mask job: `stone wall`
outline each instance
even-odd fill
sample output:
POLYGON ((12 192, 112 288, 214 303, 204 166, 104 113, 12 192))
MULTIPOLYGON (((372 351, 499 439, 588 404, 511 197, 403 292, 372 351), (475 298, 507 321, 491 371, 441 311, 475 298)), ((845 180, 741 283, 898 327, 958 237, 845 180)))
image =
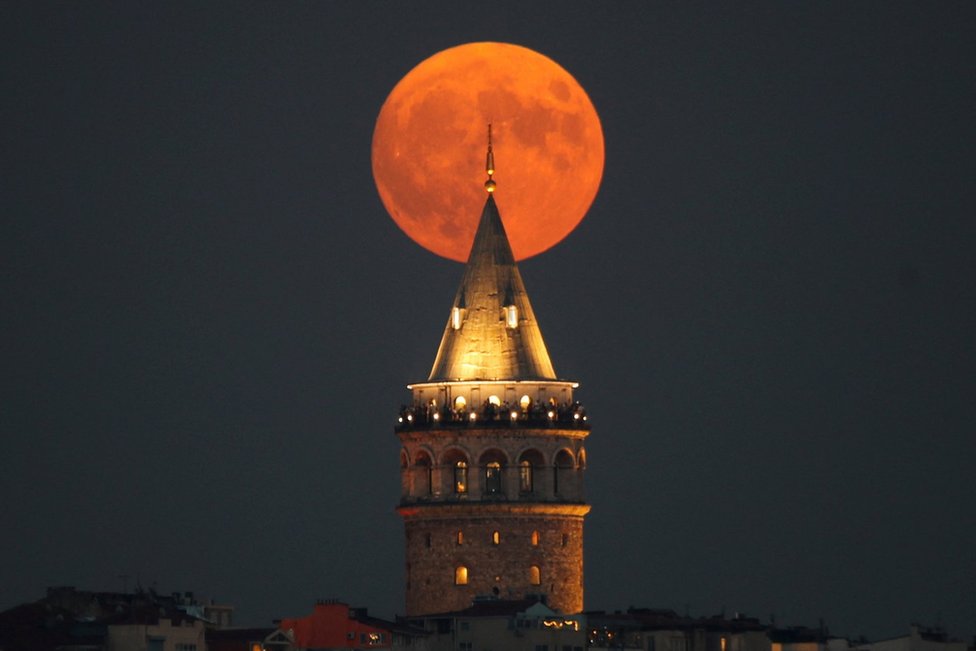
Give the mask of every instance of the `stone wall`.
POLYGON ((520 599, 540 594, 551 608, 564 613, 577 613, 583 609, 583 516, 590 508, 584 505, 441 504, 402 506, 399 513, 405 517, 407 574, 406 613, 410 616, 457 611, 470 606, 475 597, 484 596, 505 599, 520 599), (467 569, 466 583, 458 584, 457 570, 462 567, 467 569))

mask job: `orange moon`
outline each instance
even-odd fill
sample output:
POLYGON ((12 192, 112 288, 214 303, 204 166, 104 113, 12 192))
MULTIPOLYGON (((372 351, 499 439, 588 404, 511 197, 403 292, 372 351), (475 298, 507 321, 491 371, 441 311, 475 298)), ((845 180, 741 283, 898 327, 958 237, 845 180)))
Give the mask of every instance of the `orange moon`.
POLYGON ((461 45, 437 53, 416 66, 395 86, 380 110, 372 140, 372 171, 382 202, 398 226, 419 245, 443 257, 466 262, 485 199, 487 125, 491 122, 497 188, 494 195, 516 258, 525 259, 545 251, 566 237, 580 222, 596 196, 604 167, 604 142, 599 118, 587 94, 571 75, 551 59, 529 49, 511 44, 484 42, 461 45))

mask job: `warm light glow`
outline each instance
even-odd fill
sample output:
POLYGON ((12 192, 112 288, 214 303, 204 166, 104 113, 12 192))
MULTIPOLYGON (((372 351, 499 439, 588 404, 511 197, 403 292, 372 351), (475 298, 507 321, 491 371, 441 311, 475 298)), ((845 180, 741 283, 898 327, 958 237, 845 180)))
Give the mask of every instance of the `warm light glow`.
POLYGON ((583 217, 597 194, 604 166, 604 143, 599 118, 584 90, 572 76, 551 59, 523 47, 499 43, 472 43, 444 50, 420 63, 396 85, 380 110, 372 139, 372 171, 382 202, 398 225, 417 243, 439 255, 462 262, 466 261, 488 189, 496 194, 504 224, 517 259, 524 259, 545 251, 568 235, 583 217), (484 187, 486 143, 485 125, 493 123, 494 175, 484 187))
POLYGON ((501 406, 501 402, 500 398, 496 395, 490 395, 488 399, 488 402, 492 405, 497 406, 501 406))
POLYGON ((579 631, 579 621, 568 619, 562 620, 543 620, 544 627, 549 628, 561 629, 565 627, 571 628, 575 631, 579 631))
POLYGON ((472 411, 469 416, 469 418, 471 421, 475 421, 477 417, 477 413, 472 411))
POLYGON ((433 420, 438 421, 440 418, 440 414, 436 412, 433 415, 433 420))
POLYGON ((496 530, 492 532, 491 540, 493 545, 499 545, 500 543, 500 532, 496 530))
POLYGON ((519 403, 522 409, 525 410, 529 409, 531 402, 531 398, 527 395, 523 395, 520 399, 519 403))
POLYGON ((458 396, 455 400, 455 409, 460 411, 466 407, 466 399, 462 396, 458 396))
POLYGON ((455 569, 455 585, 467 585, 468 581, 468 569, 464 566, 460 566, 455 569))
POLYGON ((510 413, 510 417, 512 421, 513 421, 517 420, 518 414, 519 413, 515 411, 511 411, 510 413))
POLYGON ((534 546, 538 546, 539 542, 539 532, 537 531, 533 531, 531 535, 531 545, 534 546))
POLYGON ((506 324, 508 328, 517 328, 518 324, 518 314, 517 307, 514 305, 505 306, 506 324))
POLYGON ((551 410, 547 413, 549 419, 553 419, 555 416, 555 412, 551 410))
POLYGON ((451 324, 453 329, 456 330, 460 329, 461 325, 461 310, 457 307, 453 307, 451 315, 451 324))
POLYGON ((529 580, 532 585, 541 585, 541 570, 539 566, 532 565, 529 569, 529 580))

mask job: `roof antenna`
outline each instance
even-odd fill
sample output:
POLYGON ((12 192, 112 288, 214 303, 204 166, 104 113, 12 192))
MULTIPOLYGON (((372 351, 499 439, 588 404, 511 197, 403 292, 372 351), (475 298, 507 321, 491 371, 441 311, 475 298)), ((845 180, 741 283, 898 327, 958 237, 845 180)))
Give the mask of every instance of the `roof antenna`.
POLYGON ((495 169, 492 145, 491 122, 488 125, 488 145, 486 159, 486 170, 488 177, 484 185, 486 190, 489 194, 493 193, 496 187, 496 182, 492 179, 495 169))

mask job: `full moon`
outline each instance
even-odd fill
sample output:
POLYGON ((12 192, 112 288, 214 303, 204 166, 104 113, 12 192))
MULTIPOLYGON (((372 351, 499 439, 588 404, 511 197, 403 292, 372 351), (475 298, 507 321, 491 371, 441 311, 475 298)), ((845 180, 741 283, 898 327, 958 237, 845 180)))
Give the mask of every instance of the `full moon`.
POLYGON ((399 227, 415 242, 442 257, 466 262, 486 196, 484 186, 488 123, 492 125, 496 189, 494 195, 516 258, 521 260, 543 252, 562 240, 578 225, 595 198, 602 177, 605 147, 599 118, 586 92, 568 72, 543 54, 512 44, 484 42, 461 45, 439 52, 417 65, 395 86, 380 110, 372 140, 372 171, 382 202, 399 227))

